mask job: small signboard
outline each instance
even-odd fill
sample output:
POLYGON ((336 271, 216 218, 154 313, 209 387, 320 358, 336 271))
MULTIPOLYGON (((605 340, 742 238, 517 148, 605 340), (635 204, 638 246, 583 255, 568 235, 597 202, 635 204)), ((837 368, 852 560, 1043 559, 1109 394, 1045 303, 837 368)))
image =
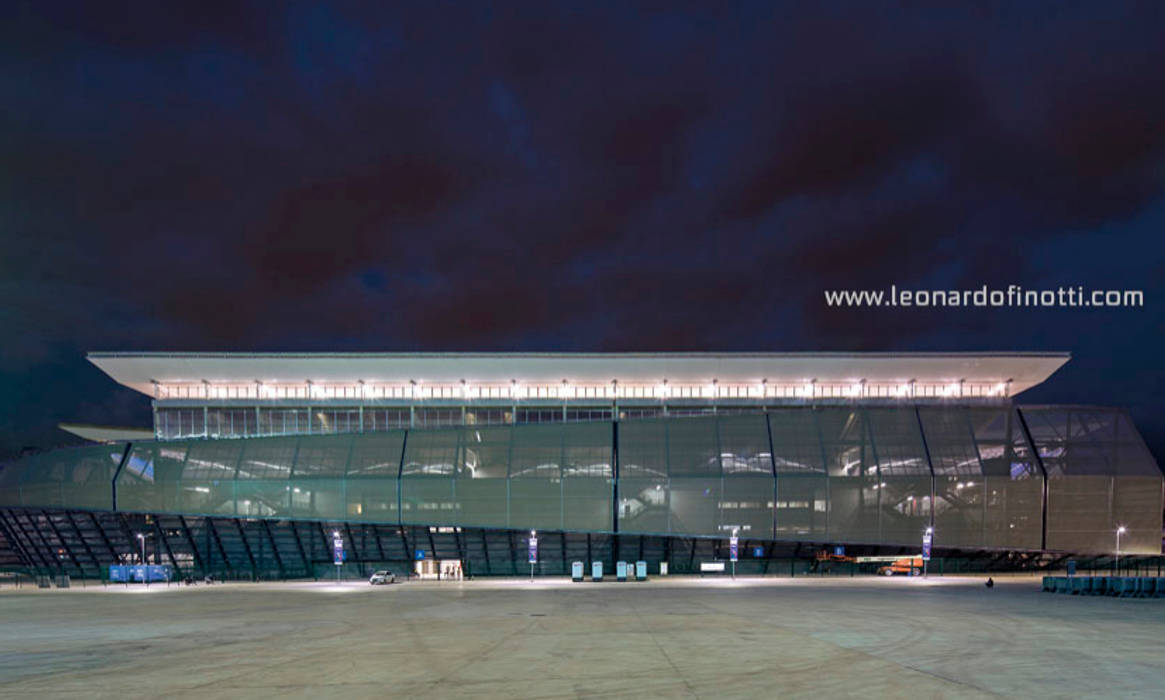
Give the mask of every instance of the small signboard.
POLYGON ((841 557, 845 556, 845 547, 839 545, 834 547, 834 556, 841 557))
POLYGON ((421 561, 425 560, 425 550, 421 549, 417 549, 419 550, 415 550, 415 557, 414 557, 416 561, 421 561))
POLYGON ((344 550, 342 537, 337 534, 333 538, 333 546, 334 564, 337 566, 342 566, 344 559, 344 550))
POLYGON ((529 537, 528 554, 528 563, 533 564, 537 563, 538 559, 538 541, 536 537, 529 537))
POLYGON ((754 558, 764 558, 764 550, 763 546, 755 546, 753 549, 753 554, 754 558))
POLYGON ((932 534, 928 532, 924 534, 922 546, 922 557, 923 561, 929 561, 931 557, 932 539, 932 534))
POLYGON ((738 561, 738 537, 732 536, 730 539, 730 561, 734 562, 738 561))
POLYGON ((171 580, 172 576, 170 565, 110 565, 109 570, 109 578, 111 582, 162 582, 171 580))

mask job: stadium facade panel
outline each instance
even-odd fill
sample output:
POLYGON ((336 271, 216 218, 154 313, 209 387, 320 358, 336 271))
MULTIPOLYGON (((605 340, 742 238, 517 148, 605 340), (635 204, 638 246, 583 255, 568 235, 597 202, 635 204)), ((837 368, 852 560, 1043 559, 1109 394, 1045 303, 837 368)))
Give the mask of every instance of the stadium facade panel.
POLYGON ((376 433, 209 440, 151 441, 56 450, 8 463, 0 472, 0 507, 219 517, 274 521, 301 520, 415 526, 725 539, 734 533, 751 540, 896 546, 916 546, 926 528, 933 528, 936 546, 958 549, 1041 550, 1088 553, 1112 552, 1113 532, 1123 526, 1122 553, 1161 553, 1162 475, 1123 410, 1086 407, 826 406, 774 409, 766 412, 634 420, 396 430, 376 433))

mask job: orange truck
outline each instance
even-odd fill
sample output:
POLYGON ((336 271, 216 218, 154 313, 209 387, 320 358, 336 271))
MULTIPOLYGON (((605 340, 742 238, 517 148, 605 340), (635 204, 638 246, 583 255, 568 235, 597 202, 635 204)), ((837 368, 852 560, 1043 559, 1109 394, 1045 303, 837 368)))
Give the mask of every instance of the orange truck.
POLYGON ((879 568, 877 574, 886 576, 901 575, 913 576, 922 574, 924 562, 921 556, 914 557, 906 557, 898 559, 889 564, 879 568))

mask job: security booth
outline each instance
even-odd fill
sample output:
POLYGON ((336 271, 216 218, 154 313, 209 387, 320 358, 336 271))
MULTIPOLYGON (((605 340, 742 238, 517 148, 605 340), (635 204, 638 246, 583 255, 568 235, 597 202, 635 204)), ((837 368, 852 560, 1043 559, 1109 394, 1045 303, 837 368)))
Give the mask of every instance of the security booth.
POLYGON ((616 564, 616 580, 622 582, 627 580, 627 572, 628 566, 626 561, 618 561, 616 564))
POLYGON ((584 579, 583 562, 579 561, 572 562, 572 581, 580 582, 584 579))
POLYGON ((601 561, 596 561, 592 563, 592 582, 601 582, 603 575, 603 565, 601 561))
POLYGON ((647 577, 647 562, 642 560, 635 563, 635 577, 637 581, 644 581, 647 577))

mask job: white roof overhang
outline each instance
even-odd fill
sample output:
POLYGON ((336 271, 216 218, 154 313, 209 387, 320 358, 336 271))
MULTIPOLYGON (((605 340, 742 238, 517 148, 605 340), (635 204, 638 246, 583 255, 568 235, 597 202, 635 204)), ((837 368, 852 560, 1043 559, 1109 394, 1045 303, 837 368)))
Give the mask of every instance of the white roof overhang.
POLYGON ((152 396, 155 384, 209 383, 213 384, 266 383, 398 383, 403 382, 504 384, 515 380, 525 383, 602 383, 617 380, 620 384, 683 383, 794 383, 815 380, 820 383, 896 383, 914 381, 921 383, 1007 383, 1012 396, 1043 382, 1070 358, 1069 353, 1025 352, 888 353, 873 352, 779 353, 387 353, 193 353, 164 352, 92 352, 87 358, 120 384, 152 396))

